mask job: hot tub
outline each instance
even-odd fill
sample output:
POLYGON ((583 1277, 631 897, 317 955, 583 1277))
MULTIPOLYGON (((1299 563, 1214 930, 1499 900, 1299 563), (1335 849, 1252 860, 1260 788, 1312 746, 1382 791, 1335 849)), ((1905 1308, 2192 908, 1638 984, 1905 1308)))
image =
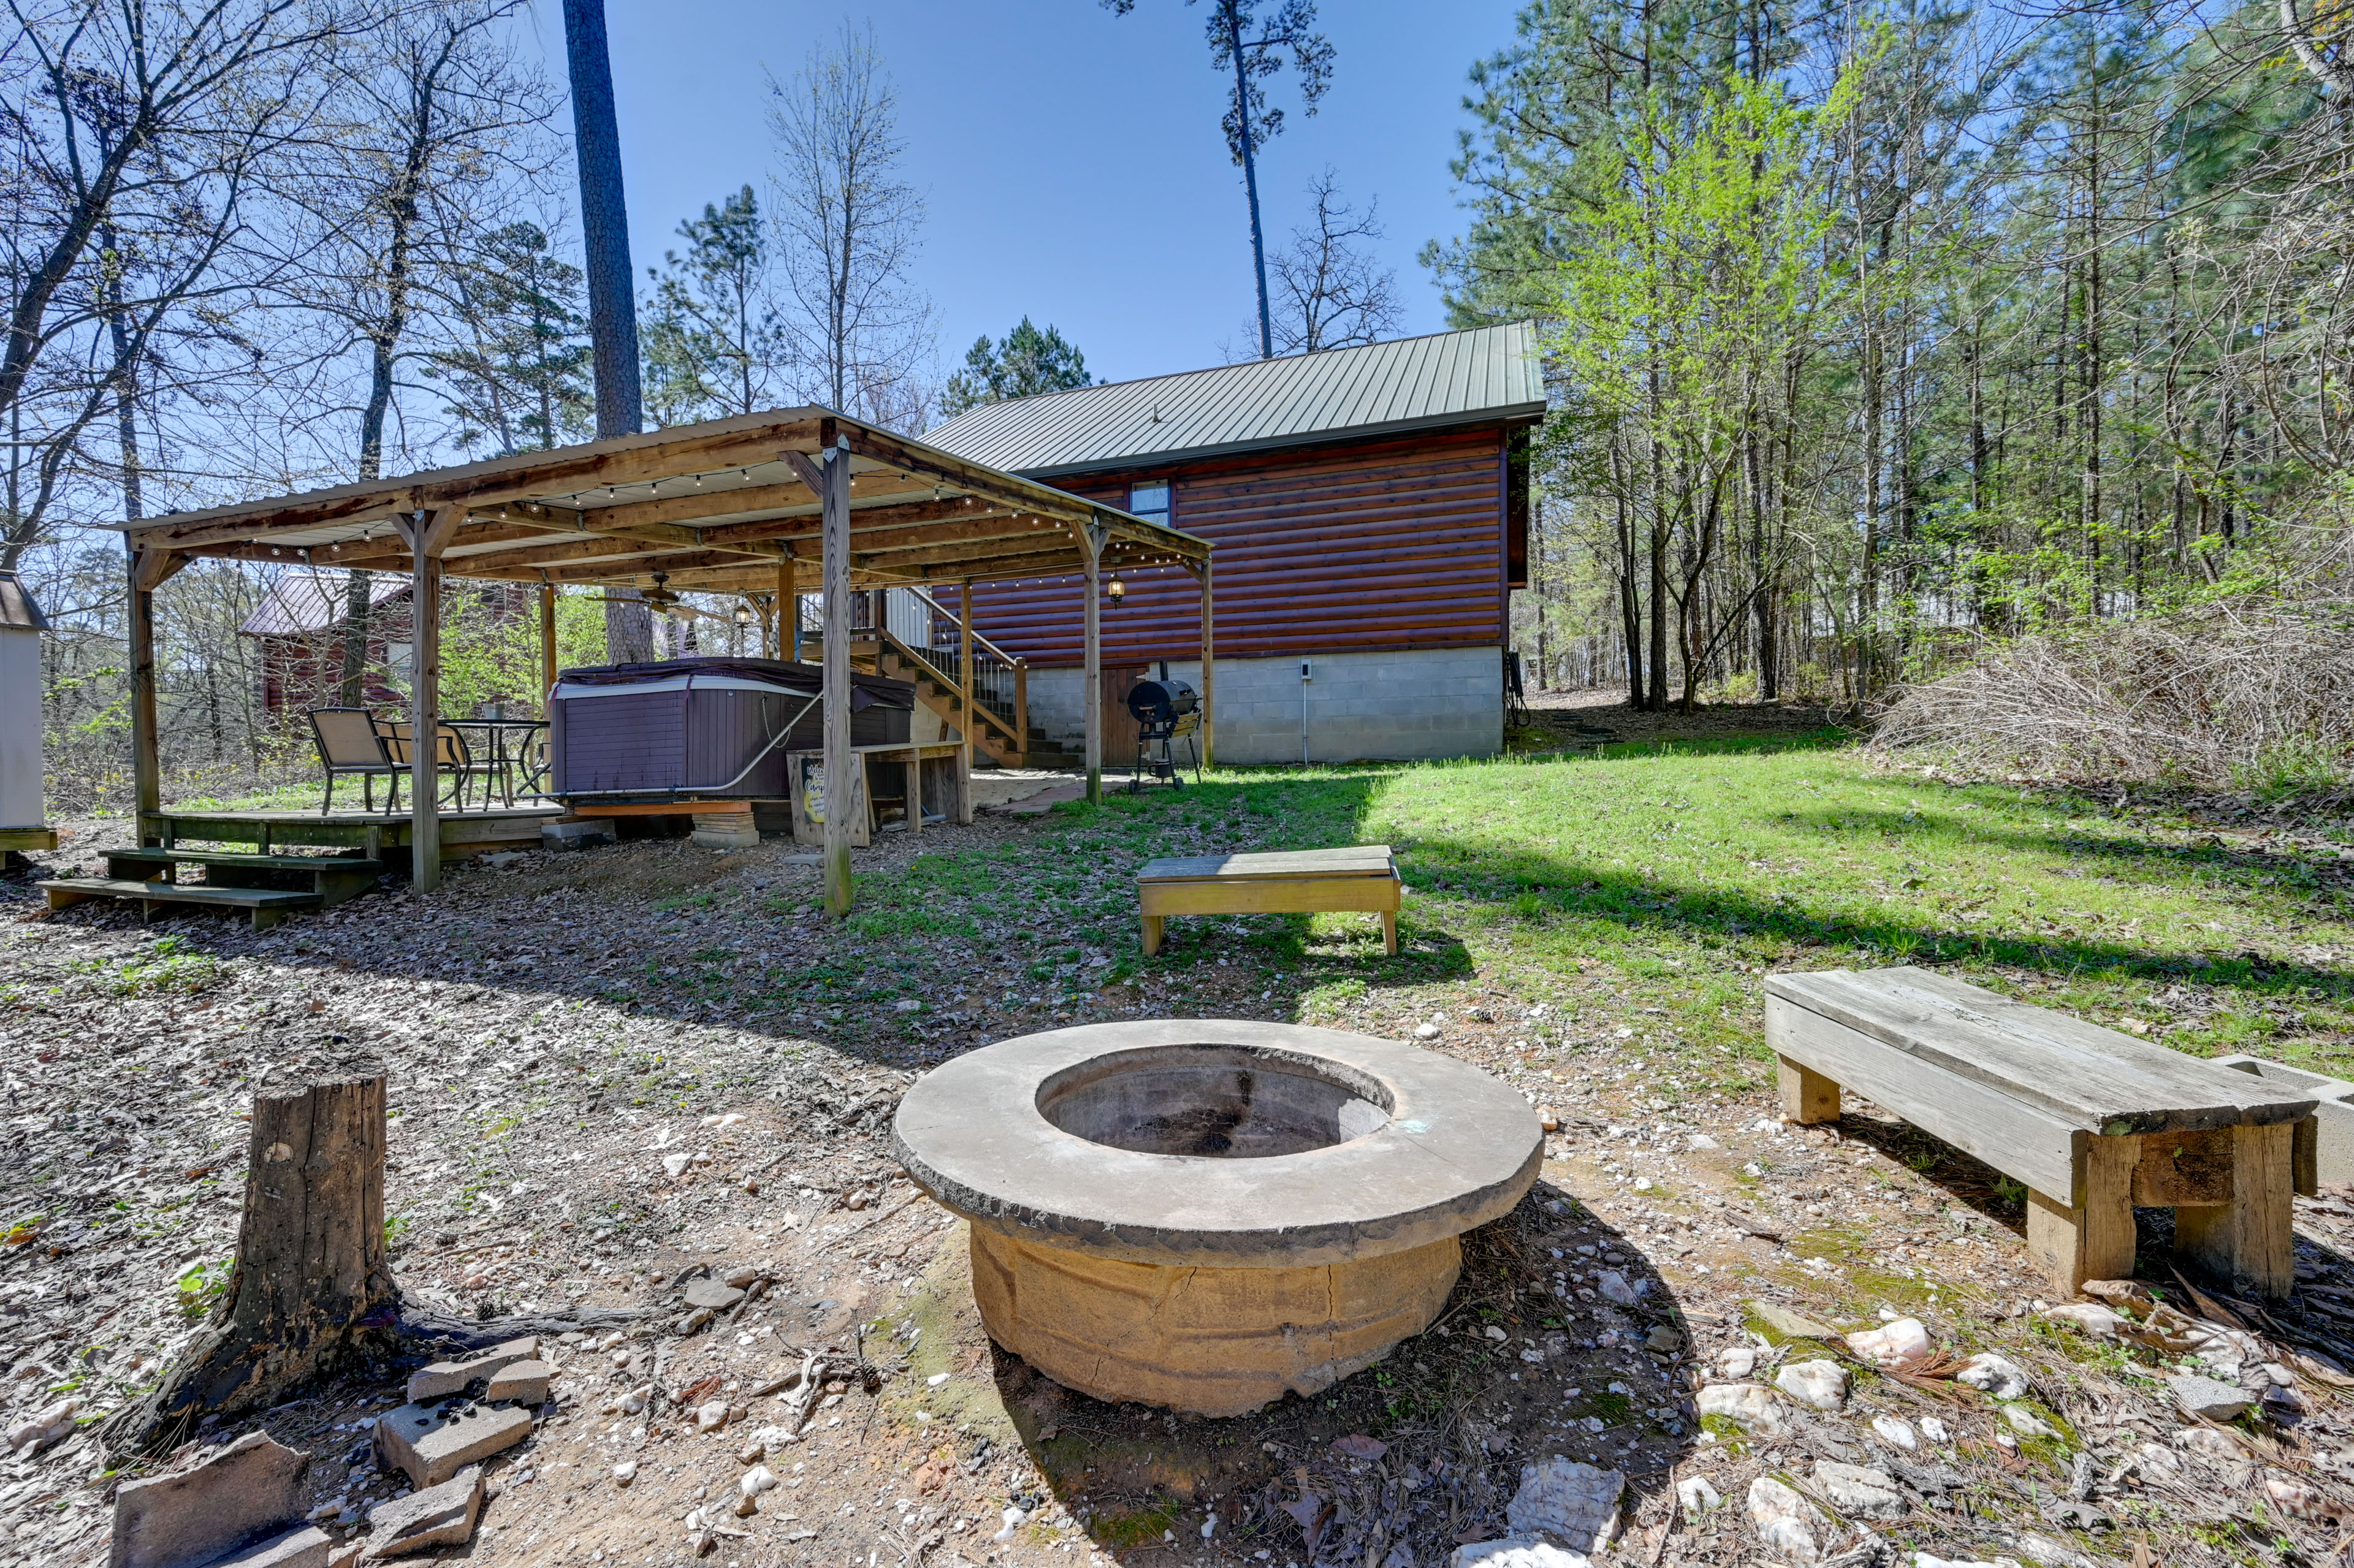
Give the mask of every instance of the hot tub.
MULTIPOLYGON (((789 799, 787 752, 822 748, 821 669, 816 664, 761 659, 698 658, 562 671, 550 696, 551 794, 571 800, 654 799, 665 793, 705 799, 789 799)), ((854 673, 851 698, 853 746, 907 744, 916 695, 912 684, 879 676, 854 673)))

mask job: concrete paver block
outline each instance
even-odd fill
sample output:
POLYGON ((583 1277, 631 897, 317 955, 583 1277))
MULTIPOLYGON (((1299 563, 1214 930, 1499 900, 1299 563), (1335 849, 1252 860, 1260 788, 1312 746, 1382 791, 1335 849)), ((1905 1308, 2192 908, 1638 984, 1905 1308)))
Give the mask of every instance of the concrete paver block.
POLYGON ((531 1434, 533 1421, 526 1411, 514 1407, 497 1408, 445 1401, 430 1404, 408 1404, 379 1418, 376 1432, 376 1452, 388 1467, 403 1469, 419 1489, 438 1485, 468 1466, 520 1444, 531 1434))
POLYGON ((485 1381, 508 1364, 538 1358, 537 1339, 527 1337, 507 1341, 466 1358, 434 1362, 412 1373, 406 1387, 406 1396, 410 1402, 429 1401, 464 1392, 473 1382, 485 1381))
POLYGON ((303 1525, 208 1563, 206 1568, 328 1568, 333 1549, 333 1539, 316 1526, 303 1525))
POLYGON ((533 1360, 512 1363, 499 1371, 490 1381, 483 1398, 492 1404, 505 1401, 531 1404, 544 1404, 548 1397, 555 1369, 546 1361, 533 1360))
POLYGON ((402 1556, 445 1545, 461 1545, 472 1537, 485 1496, 482 1467, 469 1465, 445 1482, 378 1505, 370 1512, 371 1533, 361 1555, 364 1562, 402 1556))
POLYGON ((266 1434, 254 1432, 187 1471, 123 1484, 117 1491, 110 1568, 196 1568, 268 1539, 298 1520, 305 1510, 302 1484, 311 1456, 275 1442, 266 1434))

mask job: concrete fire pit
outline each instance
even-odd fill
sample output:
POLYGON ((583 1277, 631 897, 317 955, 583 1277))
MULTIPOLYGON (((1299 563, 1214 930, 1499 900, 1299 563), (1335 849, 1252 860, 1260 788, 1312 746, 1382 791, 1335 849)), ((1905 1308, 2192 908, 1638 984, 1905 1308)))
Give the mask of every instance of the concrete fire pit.
POLYGON ((1369 1364, 1438 1314, 1460 1269, 1459 1234, 1507 1213, 1528 1191, 1542 1163, 1543 1129, 1519 1094, 1462 1062, 1397 1043, 1335 1031, 1244 1021, 1189 1020, 1090 1025, 1012 1039, 968 1054, 927 1075, 904 1096, 894 1127, 895 1150, 913 1180, 970 1223, 975 1295, 990 1337, 1059 1383, 1108 1401, 1133 1400, 1211 1415, 1244 1414, 1291 1391, 1310 1394, 1369 1364))

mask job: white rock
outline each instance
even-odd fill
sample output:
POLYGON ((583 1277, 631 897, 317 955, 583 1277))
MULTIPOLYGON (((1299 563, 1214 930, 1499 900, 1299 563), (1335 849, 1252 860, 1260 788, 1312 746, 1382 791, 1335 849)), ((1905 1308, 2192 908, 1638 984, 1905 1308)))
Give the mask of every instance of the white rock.
POLYGON ((651 1402, 653 1393, 652 1385, 644 1385, 631 1391, 618 1402, 618 1412, 621 1414, 635 1414, 646 1409, 651 1402))
POLYGON ((992 1539, 1000 1543, 1011 1540, 1015 1530, 1028 1518, 1024 1510, 1017 1507, 1009 1506, 1003 1510, 1001 1516, 1002 1527, 992 1539))
POLYGON ((1417 1025, 1414 1032, 1415 1038, 1421 1040, 1427 1040, 1437 1037, 1441 1032, 1440 1025, 1426 1022, 1417 1025))
POLYGON ((1850 1375, 1839 1364, 1825 1358, 1784 1365, 1776 1374, 1776 1386, 1793 1399, 1818 1409, 1837 1413, 1844 1408, 1850 1375))
POLYGON ((2212 1461, 2232 1464, 2248 1463, 2248 1452, 2231 1435, 2211 1427, 2195 1426, 2179 1429, 2174 1434, 2173 1442, 2182 1450, 2212 1461))
POLYGON ((1485 1337, 1492 1341, 1500 1343, 1506 1341, 1510 1336, 1500 1326, 1490 1325, 1483 1331, 1485 1337))
POLYGON ((752 1498, 775 1489, 780 1484, 779 1479, 773 1471, 764 1465, 756 1465, 739 1478, 738 1490, 744 1497, 752 1498))
POLYGON ((1918 1439, 1912 1425, 1902 1418, 1883 1414, 1875 1415, 1871 1422, 1871 1429, 1883 1440, 1903 1450, 1912 1451, 1917 1448, 1918 1439))
POLYGON ((673 1178, 682 1175, 689 1167, 692 1162, 692 1155, 684 1151, 665 1155, 661 1163, 666 1175, 673 1178))
POLYGON ((2333 1511, 2325 1494, 2309 1485, 2292 1477, 2276 1472, 2267 1473, 2264 1480, 2264 1489, 2268 1502, 2275 1508, 2298 1518, 2316 1518, 2333 1511))
POLYGON ((1784 1423, 1783 1407, 1772 1390, 1757 1383, 1720 1383, 1702 1386, 1696 1396, 1696 1408, 1701 1417, 1720 1416, 1732 1421, 1747 1431, 1768 1433, 1779 1430, 1784 1423))
POLYGON ((633 1460, 626 1460, 613 1466, 610 1477, 618 1486, 628 1487, 634 1479, 638 1472, 638 1463, 633 1460))
POLYGON ((1796 1563, 1808 1564, 1819 1562, 1821 1554, 1817 1531, 1829 1527, 1831 1522, 1822 1512, 1789 1486, 1767 1475, 1754 1479, 1747 1491, 1747 1510, 1763 1545, 1796 1563))
POLYGON ((1813 1479, 1826 1499, 1844 1516, 1885 1520, 1900 1519, 1908 1509, 1892 1477, 1882 1471, 1820 1459, 1814 1466, 1813 1479))
POLYGON ((952 1374, 948 1372, 932 1374, 927 1378, 927 1387, 937 1388, 949 1382, 952 1374))
POLYGON ((763 1426, 753 1434, 751 1443, 760 1448, 764 1453, 772 1454, 798 1441, 798 1436, 784 1426, 771 1425, 763 1426))
POLYGON ((1691 1477, 1677 1482, 1676 1492, 1679 1504, 1689 1516, 1695 1517, 1710 1512, 1722 1506, 1723 1497, 1705 1477, 1691 1477))
POLYGON ((893 1004, 895 1011, 908 1012, 920 1011, 923 1005, 920 1000, 913 998, 899 998, 893 1004))
POLYGON ((1703 1133, 1694 1133, 1690 1136, 1688 1145, 1691 1150, 1697 1151, 1719 1150, 1721 1146, 1717 1140, 1703 1133))
POLYGON ((1736 1381, 1747 1379, 1755 1370, 1759 1353, 1754 1347, 1737 1346, 1721 1351, 1716 1359, 1717 1371, 1725 1378, 1736 1381))
POLYGON ((1617 1504, 1625 1485, 1623 1474, 1556 1457, 1522 1468, 1521 1485, 1507 1507, 1507 1523, 1516 1536, 1545 1534, 1575 1552, 1590 1552, 1611 1537, 1617 1522, 1617 1504))
POLYGON ((1623 1272, 1617 1270, 1604 1270, 1596 1277, 1596 1288, 1603 1297, 1616 1304, 1623 1306, 1633 1306, 1638 1302, 1642 1292, 1640 1287, 1629 1284, 1623 1272))
POLYGON ((2182 1458, 2173 1451, 2154 1443, 2145 1441, 2135 1448, 2130 1457, 2131 1462, 2147 1478, 2168 1480, 2179 1477, 2184 1467, 2182 1458))
POLYGON ((1915 1318, 1899 1318, 1876 1330, 1847 1334, 1845 1343, 1860 1358, 1881 1367, 1901 1367, 1927 1359, 1934 1350, 1924 1326, 1915 1318))
POLYGON ((2098 1561, 2055 1539, 2031 1532, 2020 1535, 2017 1544, 2027 1559, 2045 1568, 2103 1568, 2098 1561))
POLYGON ((1997 1352, 1986 1351, 1972 1355, 1956 1376, 1956 1381, 1983 1392, 1998 1400, 2014 1400, 2024 1398, 2032 1389, 2026 1373, 2009 1360, 1997 1352))
POLYGON ((695 1414, 698 1432, 709 1432, 723 1427, 726 1421, 728 1406, 724 1399, 714 1398, 702 1404, 695 1414))
POLYGON ((1952 1437, 1946 1424, 1938 1416, 1924 1416, 1920 1423, 1921 1431, 1933 1441, 1944 1445, 1952 1443, 1952 1437))
POLYGON ((2243 1414, 2253 1401, 2237 1384, 2184 1372, 2168 1380, 2168 1387, 2177 1403, 2186 1411, 2212 1421, 2228 1422, 2243 1414))
POLYGON ((2013 1430, 2024 1436, 2038 1437, 2057 1436, 2056 1430, 2019 1404, 2005 1404, 1999 1407, 2006 1420, 2013 1430))
POLYGON ((1507 1538, 1461 1545, 1448 1558, 1448 1568, 1592 1568, 1591 1560, 1584 1554, 1566 1551, 1538 1539, 1507 1538))
POLYGON ((2070 1324, 2095 1338, 2116 1338, 2126 1320, 2110 1308, 2095 1303, 2068 1303, 2044 1308, 2039 1315, 2044 1318, 2070 1324))

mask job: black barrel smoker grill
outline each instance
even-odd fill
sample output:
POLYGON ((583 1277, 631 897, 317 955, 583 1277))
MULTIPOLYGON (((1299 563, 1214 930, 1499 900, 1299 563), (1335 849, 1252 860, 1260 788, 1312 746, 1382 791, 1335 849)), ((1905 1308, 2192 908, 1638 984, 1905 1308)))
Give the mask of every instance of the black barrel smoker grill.
POLYGON ((1198 697, 1189 683, 1169 677, 1164 667, 1159 678, 1140 681, 1128 693, 1126 703, 1139 727, 1136 765, 1129 784, 1129 792, 1139 792, 1147 774, 1182 788, 1182 777, 1173 758, 1173 742, 1185 739, 1193 756, 1198 784, 1201 771, 1198 747, 1194 740, 1202 722, 1198 697))

